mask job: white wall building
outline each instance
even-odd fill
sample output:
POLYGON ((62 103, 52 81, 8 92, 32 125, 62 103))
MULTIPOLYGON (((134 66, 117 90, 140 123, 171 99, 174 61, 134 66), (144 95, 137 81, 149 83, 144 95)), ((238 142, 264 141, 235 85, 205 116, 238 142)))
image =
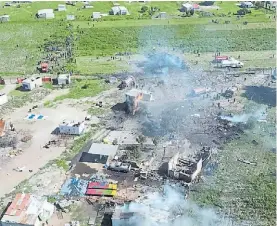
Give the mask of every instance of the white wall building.
POLYGON ((62 4, 59 4, 58 7, 58 11, 66 11, 66 6, 62 4))
POLYGON ((0 222, 0 226, 39 226, 43 223, 50 219, 54 212, 54 205, 47 202, 47 198, 42 198, 29 194, 17 194, 11 204, 9 205, 0 222))
POLYGON ((60 134, 77 135, 78 135, 82 134, 85 128, 85 123, 83 122, 77 122, 79 123, 73 122, 68 122, 64 121, 63 123, 59 125, 59 130, 60 134))
POLYGON ((35 88, 42 86, 42 79, 41 77, 38 77, 34 78, 29 78, 22 81, 22 86, 24 90, 33 90, 35 88))
POLYGON ((41 9, 43 10, 38 10, 38 14, 37 12, 38 18, 53 19, 55 17, 54 12, 54 10, 52 9, 41 9))
POLYGON ((8 15, 3 15, 1 16, 0 17, 0 22, 6 22, 10 21, 10 16, 8 15))
POLYGON ((64 85, 72 83, 71 82, 70 75, 68 74, 60 74, 59 76, 58 74, 57 81, 58 85, 63 85, 64 83, 64 85))
POLYGON ((6 94, 4 93, 0 93, 0 105, 2 105, 8 102, 8 98, 6 94))
POLYGON ((66 18, 67 20, 71 21, 75 20, 75 16, 73 15, 67 15, 66 18))
POLYGON ((93 12, 92 16, 93 20, 101 19, 101 13, 99 12, 93 12))

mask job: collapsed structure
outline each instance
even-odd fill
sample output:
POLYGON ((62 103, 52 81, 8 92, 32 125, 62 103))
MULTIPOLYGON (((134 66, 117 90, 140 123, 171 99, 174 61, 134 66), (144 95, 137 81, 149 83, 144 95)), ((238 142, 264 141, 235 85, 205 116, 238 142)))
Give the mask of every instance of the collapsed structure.
POLYGON ((133 114, 134 115, 139 109, 143 102, 148 101, 152 101, 152 94, 148 92, 141 90, 136 89, 132 89, 125 94, 126 96, 127 112, 129 112, 133 114))
POLYGON ((197 155, 191 158, 185 157, 182 156, 179 152, 177 153, 169 160, 168 165, 168 176, 172 178, 185 181, 186 183, 190 183, 194 181, 201 172, 202 168, 209 158, 211 153, 210 152, 210 148, 203 148, 201 152, 197 155))

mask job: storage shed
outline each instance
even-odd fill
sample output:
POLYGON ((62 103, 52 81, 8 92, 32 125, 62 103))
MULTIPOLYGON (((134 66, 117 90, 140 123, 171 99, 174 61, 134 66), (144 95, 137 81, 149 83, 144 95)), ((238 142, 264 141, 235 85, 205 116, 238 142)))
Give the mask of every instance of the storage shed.
POLYGON ((69 74, 60 74, 59 76, 58 74, 57 81, 58 85, 65 85, 70 84, 71 81, 70 76, 69 74))
POLYGON ((54 10, 52 9, 41 9, 43 10, 38 10, 37 16, 38 18, 53 19, 55 17, 54 12, 54 10))
POLYGON ((10 16, 8 15, 3 15, 1 16, 0 17, 0 22, 6 22, 10 21, 10 16))
POLYGON ((81 135, 83 132, 85 128, 85 126, 84 122, 69 122, 63 121, 59 126, 59 132, 60 134, 75 135, 81 135))
POLYGON ((122 6, 116 6, 112 7, 112 8, 110 12, 111 15, 129 15, 129 13, 126 7, 122 6))
POLYGON ((96 20, 101 19, 101 13, 99 12, 93 12, 92 16, 93 20, 96 20))
POLYGON ((22 81, 22 87, 24 90, 28 90, 30 91, 38 87, 42 86, 42 79, 41 77, 37 77, 35 78, 29 78, 22 81))
POLYGON ((58 11, 66 11, 66 6, 62 4, 59 4, 58 7, 58 11))

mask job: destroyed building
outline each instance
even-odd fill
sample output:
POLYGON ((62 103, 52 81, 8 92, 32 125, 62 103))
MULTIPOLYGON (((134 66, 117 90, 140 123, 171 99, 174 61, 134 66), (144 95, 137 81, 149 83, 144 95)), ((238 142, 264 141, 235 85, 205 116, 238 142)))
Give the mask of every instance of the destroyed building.
POLYGON ((209 148, 205 148, 197 155, 189 158, 188 156, 184 156, 178 152, 169 160, 168 165, 168 176, 172 178, 185 181, 186 183, 190 183, 194 181, 201 172, 204 165, 210 156, 210 150, 209 148))
POLYGON ((7 209, 4 213, 0 223, 1 226, 19 226, 17 225, 25 226, 23 225, 30 226, 38 226, 50 219, 54 212, 54 205, 48 203, 46 198, 42 198, 29 194, 17 194, 14 199, 9 205, 7 209))
POLYGON ((143 102, 148 101, 152 101, 152 94, 148 92, 142 90, 132 89, 125 94, 126 96, 127 112, 129 112, 133 114, 133 115, 139 110, 142 105, 143 102))
POLYGON ((145 140, 141 143, 139 143, 138 136, 138 135, 129 131, 111 131, 108 135, 103 141, 106 143, 110 144, 115 143, 119 146, 119 149, 124 149, 130 147, 143 145, 144 148, 148 148, 150 149, 155 147, 154 143, 153 142, 151 138, 145 137, 145 140))
POLYGON ((141 219, 142 215, 141 217, 138 213, 127 211, 129 210, 124 210, 117 208, 113 214, 112 217, 112 226, 131 226, 135 224, 133 223, 137 220, 141 219))

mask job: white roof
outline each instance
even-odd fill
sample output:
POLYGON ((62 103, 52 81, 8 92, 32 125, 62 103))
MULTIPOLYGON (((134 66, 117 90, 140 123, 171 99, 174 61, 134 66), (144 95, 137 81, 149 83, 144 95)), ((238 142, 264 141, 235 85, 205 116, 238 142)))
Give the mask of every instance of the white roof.
POLYGON ((99 12, 93 12, 93 17, 94 19, 98 19, 101 18, 101 13, 99 12))
POLYGON ((0 16, 2 18, 9 18, 11 16, 7 15, 4 15, 0 16))
POLYGON ((43 10, 38 10, 38 14, 49 14, 54 13, 54 10, 52 9, 41 9, 43 10))
POLYGON ((150 94, 148 95, 152 94, 148 92, 147 91, 135 89, 132 89, 125 93, 127 96, 133 96, 134 97, 140 94, 140 93, 145 94, 150 94))
POLYGON ((61 126, 73 126, 71 127, 76 126, 76 127, 79 126, 85 122, 81 122, 69 121, 64 120, 60 125, 61 126))
POLYGON ((190 8, 191 7, 192 8, 193 7, 192 4, 186 3, 181 5, 186 8, 190 8))
POLYGON ((114 145, 98 143, 92 143, 92 144, 88 152, 88 153, 93 154, 98 154, 103 155, 114 156, 116 153, 118 149, 118 145, 114 145))
MULTIPOLYGON (((59 77, 57 78, 62 79, 68 79, 69 78, 69 74, 61 74, 57 76, 59 77)), ((72 16, 72 15, 71 14, 71 16, 72 16)), ((73 15, 73 17, 74 17, 74 16, 73 15)))

